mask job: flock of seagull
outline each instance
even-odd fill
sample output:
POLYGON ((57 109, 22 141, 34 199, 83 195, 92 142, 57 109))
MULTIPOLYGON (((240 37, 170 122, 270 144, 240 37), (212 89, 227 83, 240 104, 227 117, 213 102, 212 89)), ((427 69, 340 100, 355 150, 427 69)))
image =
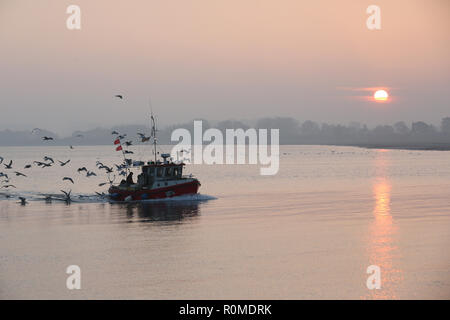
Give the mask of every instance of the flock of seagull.
MULTIPOLYGON (((11 177, 14 176, 28 178, 26 174, 19 171, 12 171, 15 169, 13 160, 6 161, 3 157, 0 156, 0 165, 3 165, 5 172, 0 171, 0 183, 0 189, 5 189, 9 190, 17 187, 11 183, 11 177)), ((114 173, 115 169, 119 176, 127 176, 127 169, 132 159, 125 159, 123 163, 119 164, 114 164, 115 168, 106 165, 99 161, 96 162, 96 166, 98 170, 104 170, 108 178, 108 182, 103 182, 98 185, 100 187, 108 184, 112 184, 115 179, 115 175, 111 176, 114 173)), ((44 156, 43 160, 39 160, 34 161, 30 164, 26 164, 23 169, 30 169, 34 165, 41 168, 47 168, 58 165, 62 167, 67 165, 71 162, 70 158, 64 161, 59 160, 55 161, 55 159, 49 156, 44 156)), ((44 199, 48 202, 55 200, 62 200, 68 203, 72 202, 71 194, 71 190, 68 191, 60 190, 63 194, 63 198, 57 197, 53 198, 47 195, 44 199)), ((76 170, 78 174, 84 173, 87 178, 98 175, 93 171, 89 170, 85 167, 81 167, 76 170)), ((121 134, 115 130, 110 133, 117 136, 115 139, 121 140, 126 138, 127 134, 121 134)), ((150 141, 150 137, 138 132, 137 134, 142 142, 150 141)), ((74 179, 68 176, 64 176, 61 180, 75 185, 74 179)), ((18 197, 21 205, 27 205, 26 197, 18 197)), ((124 141, 121 145, 128 147, 132 145, 132 141, 124 141)), ((54 140, 53 137, 43 136, 42 141, 49 141, 54 140)), ((132 151, 124 149, 123 154, 133 154, 132 151)), ((97 196, 106 197, 105 193, 100 193, 96 192, 97 196)), ((41 130, 37 128, 33 129, 32 133, 41 130)), ((70 146, 71 150, 74 147, 70 146)))

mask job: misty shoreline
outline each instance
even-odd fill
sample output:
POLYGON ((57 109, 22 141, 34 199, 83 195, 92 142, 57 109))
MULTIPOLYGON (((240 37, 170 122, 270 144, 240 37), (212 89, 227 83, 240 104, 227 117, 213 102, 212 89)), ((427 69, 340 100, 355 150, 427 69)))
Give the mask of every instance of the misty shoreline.
MULTIPOLYGON (((450 117, 442 118, 441 125, 437 126, 420 121, 408 124, 400 120, 392 125, 381 125, 371 128, 364 124, 352 122, 347 125, 338 124, 318 123, 308 120, 301 123, 297 119, 286 117, 277 117, 273 118, 262 118, 251 124, 242 121, 230 119, 214 123, 202 119, 202 135, 208 129, 213 128, 219 130, 225 137, 227 130, 231 129, 235 130, 239 129, 246 130, 253 128, 258 129, 279 129, 279 145, 311 145, 348 146, 375 149, 424 150, 439 151, 450 151, 450 117)), ((81 146, 112 145, 117 136, 116 132, 123 136, 123 142, 127 141, 134 146, 143 146, 140 134, 150 136, 149 127, 145 125, 124 125, 108 128, 99 128, 83 131, 74 131, 71 136, 60 137, 54 132, 42 129, 24 130, 20 131, 6 130, 0 131, 0 146, 81 146), (44 137, 51 137, 52 140, 43 141, 44 137)), ((175 145, 179 141, 170 141, 173 131, 180 128, 186 129, 194 138, 194 120, 186 122, 163 127, 157 131, 158 145, 175 145)))
MULTIPOLYGON (((379 144, 369 144, 365 145, 357 144, 337 144, 329 143, 331 144, 322 143, 324 144, 302 143, 280 143, 280 146, 320 146, 343 147, 355 147, 365 149, 380 149, 399 150, 422 151, 450 151, 450 144, 435 144, 413 145, 401 145, 379 144)), ((59 147, 70 146, 63 144, 53 144, 51 145, 0 145, 0 148, 15 147, 59 147)), ((94 144, 72 145, 76 149, 77 147, 94 146, 110 146, 111 144, 102 143, 104 144, 94 144)), ((165 145, 176 145, 173 143, 169 144, 162 144, 165 145)), ((208 143, 204 144, 207 145, 208 143)))
POLYGON ((358 147, 370 149, 383 149, 402 150, 406 150, 427 151, 450 151, 450 144, 445 144, 441 145, 413 145, 415 146, 409 145, 371 145, 361 146, 355 145, 355 147, 358 147))

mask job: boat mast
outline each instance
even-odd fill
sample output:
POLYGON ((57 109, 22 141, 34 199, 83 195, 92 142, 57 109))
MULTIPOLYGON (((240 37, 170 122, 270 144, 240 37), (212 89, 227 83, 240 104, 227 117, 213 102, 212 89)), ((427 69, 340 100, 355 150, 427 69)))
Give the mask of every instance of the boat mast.
POLYGON ((151 131, 151 135, 153 138, 154 151, 155 161, 155 165, 157 161, 157 149, 156 144, 157 146, 156 129, 156 123, 154 115, 153 117, 153 113, 151 110, 151 126, 152 124, 151 131))

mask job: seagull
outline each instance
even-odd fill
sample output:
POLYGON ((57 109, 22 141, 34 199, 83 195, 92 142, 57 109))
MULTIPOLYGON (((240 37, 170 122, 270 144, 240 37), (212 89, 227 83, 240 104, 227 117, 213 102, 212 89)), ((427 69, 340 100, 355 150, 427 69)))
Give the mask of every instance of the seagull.
POLYGON ((60 190, 63 194, 64 192, 65 197, 64 201, 67 203, 70 203, 71 202, 70 193, 71 195, 71 190, 68 191, 70 192, 63 191, 65 190, 60 190))
POLYGON ((10 184, 11 185, 4 185, 0 188, 7 188, 11 187, 16 188, 15 186, 10 184))
POLYGON ((0 172, 0 177, 6 177, 4 178, 8 179, 8 175, 4 173, 0 172))
POLYGON ((98 184, 99 187, 101 187, 109 183, 107 182, 102 183, 98 184))
POLYGON ((150 136, 148 137, 141 133, 137 133, 140 137, 141 138, 141 142, 145 142, 150 140, 151 137, 150 136))
POLYGON ((27 177, 25 174, 15 171, 13 172, 17 175, 15 176, 22 176, 27 177))
POLYGON ((4 158, 0 156, 0 164, 3 162, 4 158))
POLYGON ((73 149, 73 146, 71 145, 68 147, 71 149, 73 149))
POLYGON ((119 135, 119 133, 115 130, 110 133, 113 135, 119 135))
POLYGON ((78 134, 74 137, 82 138, 84 136, 82 134, 78 134))
POLYGON ((23 197, 19 197, 20 201, 20 204, 24 206, 25 205, 29 202, 26 201, 26 198, 23 197))
POLYGON ((53 166, 52 165, 51 163, 42 163, 42 168, 49 167, 53 166))
POLYGON ((134 152, 133 151, 125 150, 124 149, 124 153, 127 154, 134 154, 134 152))
POLYGON ((113 169, 108 167, 104 165, 102 165, 97 168, 101 169, 105 169, 107 173, 109 173, 113 172, 113 169))
POLYGON ((86 174, 86 177, 95 176, 97 176, 94 172, 90 171, 89 170, 86 174))
POLYGON ((74 182, 72 178, 68 177, 64 177, 62 180, 64 181, 65 180, 72 182, 73 185, 74 183, 74 182))
POLYGON ((60 166, 64 166, 71 161, 69 160, 71 159, 67 160, 68 161, 64 162, 58 160, 60 164, 60 166))
POLYGON ((11 159, 9 163, 10 164, 4 164, 5 168, 8 169, 12 169, 12 165, 13 161, 11 159))
POLYGON ((121 95, 115 95, 115 97, 122 99, 123 99, 123 96, 121 95))
POLYGON ((31 132, 33 134, 38 132, 42 130, 38 128, 34 128, 31 132))
POLYGON ((53 140, 54 140, 53 137, 44 136, 43 138, 42 136, 42 140, 46 141, 53 140))
POLYGON ((104 192, 100 193, 99 192, 95 192, 98 196, 104 198, 106 195, 104 192))
POLYGON ((122 135, 119 135, 117 138, 120 140, 124 139, 127 135, 125 134, 122 135))
POLYGON ((126 141, 124 144, 127 146, 131 146, 132 145, 132 141, 126 141))
POLYGON ((30 166, 32 165, 28 164, 26 165, 25 165, 24 169, 27 169, 32 167, 30 166))
POLYGON ((54 163, 54 161, 51 157, 45 156, 44 159, 46 161, 51 161, 49 162, 54 163))
POLYGON ((45 163, 38 161, 33 161, 33 164, 34 162, 37 166, 41 166, 45 165, 45 163))
POLYGON ((83 167, 76 170, 78 171, 76 172, 80 173, 80 172, 84 171, 88 172, 87 171, 86 167, 83 167))

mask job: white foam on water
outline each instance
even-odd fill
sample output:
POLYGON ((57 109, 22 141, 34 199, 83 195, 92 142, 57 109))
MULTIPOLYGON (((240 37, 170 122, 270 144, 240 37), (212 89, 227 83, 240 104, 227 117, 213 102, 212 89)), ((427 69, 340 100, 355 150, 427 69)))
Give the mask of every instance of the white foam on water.
MULTIPOLYGON (((124 202, 128 203, 133 202, 170 202, 174 201, 187 202, 201 202, 218 199, 216 197, 204 194, 196 194, 176 196, 175 197, 159 199, 134 200, 130 201, 115 201, 106 194, 102 195, 94 194, 81 194, 73 193, 71 196, 71 202, 78 203, 98 203, 104 202, 119 203, 124 202)), ((64 201, 66 196, 62 193, 40 193, 28 191, 21 192, 10 192, 0 193, 0 200, 19 200, 19 197, 24 197, 28 201, 46 201, 46 197, 50 196, 51 200, 60 201, 64 201)))

